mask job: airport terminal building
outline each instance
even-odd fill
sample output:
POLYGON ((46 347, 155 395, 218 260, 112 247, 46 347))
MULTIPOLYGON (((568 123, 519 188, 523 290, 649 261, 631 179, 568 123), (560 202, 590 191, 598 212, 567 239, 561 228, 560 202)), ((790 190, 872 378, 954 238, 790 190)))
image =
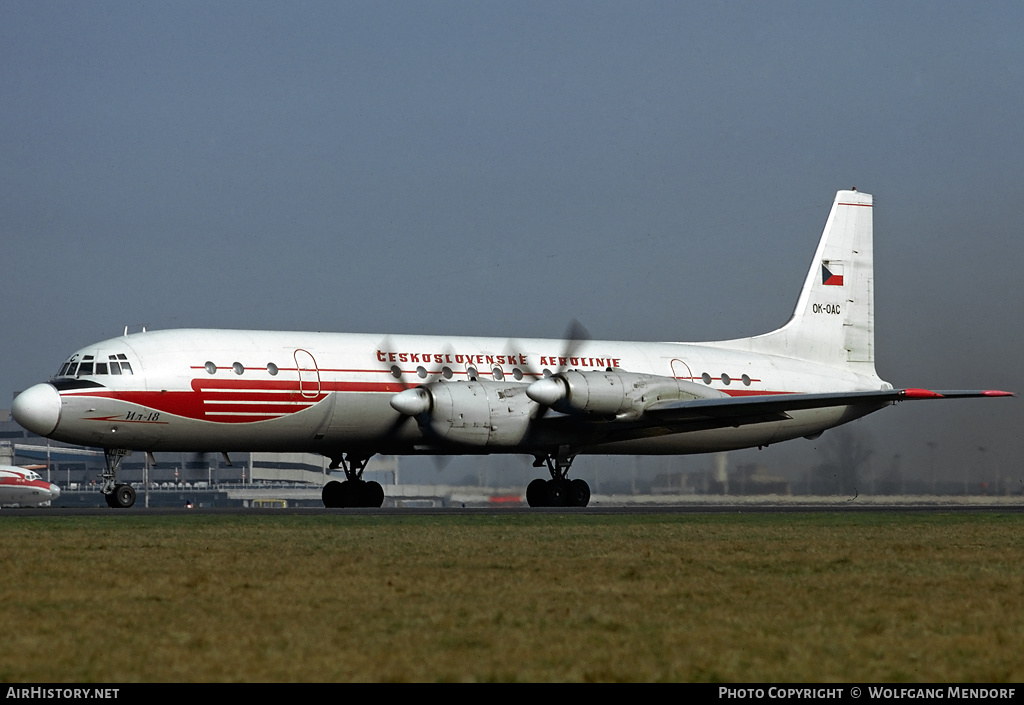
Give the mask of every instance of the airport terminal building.
MULTIPOLYGON (((303 491, 316 506, 321 506, 320 487, 332 477, 328 458, 311 454, 240 453, 229 456, 218 453, 155 453, 152 463, 145 453, 137 452, 123 459, 119 476, 141 490, 146 487, 154 491, 194 495, 236 488, 268 490, 291 490, 288 495, 303 491)), ((43 478, 60 486, 69 502, 80 491, 84 502, 101 506, 103 502, 98 490, 105 461, 102 450, 72 446, 42 437, 24 429, 14 421, 8 409, 0 409, 0 464, 35 468, 43 478)), ((392 484, 396 481, 397 465, 386 458, 376 458, 373 473, 378 482, 392 484)))

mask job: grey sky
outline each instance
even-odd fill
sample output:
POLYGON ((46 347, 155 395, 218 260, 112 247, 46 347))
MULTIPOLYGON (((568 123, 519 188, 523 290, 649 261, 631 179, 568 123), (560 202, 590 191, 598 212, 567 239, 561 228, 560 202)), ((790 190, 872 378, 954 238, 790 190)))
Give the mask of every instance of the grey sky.
MULTIPOLYGON (((1019 363, 1024 296, 1019 195, 1024 136, 1024 5, 1019 3, 289 2, 0 2, 0 236, 4 258, 0 390, 7 396, 51 375, 66 355, 82 345, 119 334, 125 324, 558 337, 575 316, 598 338, 708 340, 762 333, 787 319, 836 190, 853 186, 875 195, 877 353, 879 374, 898 386, 1024 389, 1019 363)), ((922 462, 933 440, 946 473, 972 462, 1024 477, 1021 400, 901 405, 856 424, 872 437, 880 464, 895 454, 922 462)), ((753 457, 772 466, 790 461, 772 449, 753 457)), ((814 453, 814 444, 800 441, 792 453, 814 453)))

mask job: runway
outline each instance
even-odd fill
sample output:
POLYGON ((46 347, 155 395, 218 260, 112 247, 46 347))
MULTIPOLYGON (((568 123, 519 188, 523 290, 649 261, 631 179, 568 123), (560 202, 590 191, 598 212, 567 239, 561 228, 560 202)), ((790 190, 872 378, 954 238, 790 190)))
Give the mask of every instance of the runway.
POLYGON ((226 507, 216 508, 148 508, 137 506, 130 509, 112 509, 104 507, 26 508, 9 508, 0 510, 0 517, 125 517, 156 516, 233 516, 248 515, 271 516, 355 516, 378 517, 439 516, 517 516, 533 514, 540 515, 647 515, 714 514, 877 513, 1024 513, 1024 501, 1016 498, 1016 502, 984 503, 979 502, 932 504, 910 503, 859 503, 855 501, 840 500, 830 504, 814 503, 763 504, 743 503, 685 503, 670 505, 640 505, 596 506, 580 508, 478 507, 400 507, 332 509, 311 507, 269 508, 226 507))

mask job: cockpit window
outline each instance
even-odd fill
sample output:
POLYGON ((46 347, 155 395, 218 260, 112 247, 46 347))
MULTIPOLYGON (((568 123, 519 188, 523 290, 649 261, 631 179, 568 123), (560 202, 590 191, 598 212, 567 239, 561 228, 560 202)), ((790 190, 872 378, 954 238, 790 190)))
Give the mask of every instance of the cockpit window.
POLYGON ((111 374, 132 374, 132 370, 130 365, 126 360, 126 355, 122 354, 115 355, 108 355, 111 374))
POLYGON ((88 355, 83 356, 80 363, 77 359, 77 354, 70 360, 62 365, 56 377, 73 377, 85 375, 130 375, 134 373, 125 353, 107 355, 107 362, 94 361, 94 356, 88 355))

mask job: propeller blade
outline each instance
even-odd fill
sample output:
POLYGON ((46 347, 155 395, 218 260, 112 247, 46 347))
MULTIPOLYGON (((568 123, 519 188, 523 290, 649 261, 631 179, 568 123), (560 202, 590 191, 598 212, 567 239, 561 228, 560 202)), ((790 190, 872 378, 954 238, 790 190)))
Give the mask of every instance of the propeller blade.
POLYGON ((444 471, 452 460, 452 456, 448 455, 433 455, 433 461, 436 472, 440 473, 444 471))
POLYGON ((575 318, 570 321, 565 334, 565 346, 562 357, 566 360, 566 364, 560 366, 558 371, 561 372, 568 368, 570 358, 576 354, 585 342, 592 340, 589 331, 575 318))
MULTIPOLYGON (((397 363, 390 365, 383 363, 383 370, 387 371, 389 376, 404 390, 408 389, 414 385, 405 381, 405 371, 397 363), (397 369, 398 375, 394 375, 397 369)), ((395 349, 389 335, 384 337, 378 345, 378 351, 383 352, 393 351, 395 349)))

